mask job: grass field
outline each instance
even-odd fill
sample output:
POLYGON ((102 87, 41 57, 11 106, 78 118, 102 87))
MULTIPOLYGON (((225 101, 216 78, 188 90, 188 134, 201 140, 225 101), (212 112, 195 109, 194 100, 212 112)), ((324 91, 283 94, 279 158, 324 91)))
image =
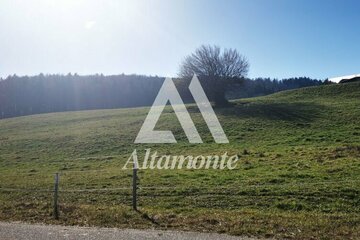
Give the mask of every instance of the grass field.
POLYGON ((172 130, 179 144, 133 144, 134 140, 148 112, 148 108, 88 111, 46 114, 0 120, 0 220, 20 220, 33 222, 139 228, 152 227, 174 229, 222 232, 231 234, 298 239, 360 239, 360 82, 307 88, 279 93, 263 97, 235 101, 232 107, 219 109, 215 111, 229 139, 230 144, 215 144, 197 108, 191 105, 187 107, 205 143, 190 145, 170 107, 163 113, 157 129, 172 130), (141 156, 148 147, 160 154, 206 155, 227 153, 231 155, 236 154, 241 158, 236 170, 139 170, 139 212, 131 211, 131 172, 120 169, 135 148, 141 156), (52 220, 52 198, 53 174, 60 171, 60 220, 52 220))

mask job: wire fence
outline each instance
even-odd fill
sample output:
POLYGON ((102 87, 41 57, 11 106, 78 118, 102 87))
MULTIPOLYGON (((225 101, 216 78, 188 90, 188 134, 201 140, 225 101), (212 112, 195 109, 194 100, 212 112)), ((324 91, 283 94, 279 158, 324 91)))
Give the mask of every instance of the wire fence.
MULTIPOLYGON (((157 190, 162 191, 171 190, 173 193, 175 190, 184 191, 190 191, 194 192, 205 191, 207 192, 211 190, 215 192, 227 191, 231 192, 251 189, 268 188, 266 187, 277 188, 301 187, 326 186, 350 184, 355 186, 360 184, 360 180, 352 180, 329 181, 298 182, 284 183, 261 183, 251 184, 247 182, 238 182, 239 186, 235 188, 236 187, 218 186, 210 187, 200 186, 196 187, 172 186, 137 186, 137 190, 157 190)), ((98 188, 84 188, 80 189, 66 188, 60 188, 58 192, 105 192, 110 191, 133 190, 132 186, 122 186, 120 187, 98 188)), ((0 191, 17 192, 53 192, 53 189, 24 188, 20 188, 8 187, 0 186, 0 191)))
MULTIPOLYGON (((60 172, 60 179, 55 177, 55 182, 47 188, 5 186, 3 181, 0 184, 0 193, 40 193, 54 197, 54 213, 59 212, 58 207, 58 195, 61 200, 64 194, 99 194, 100 197, 109 194, 117 194, 124 197, 132 202, 133 209, 137 210, 137 199, 143 200, 149 198, 169 198, 169 202, 173 198, 181 197, 185 199, 193 197, 198 198, 205 198, 218 197, 218 200, 236 198, 248 198, 250 195, 252 198, 266 199, 286 196, 291 197, 324 198, 330 198, 339 197, 342 189, 351 188, 350 194, 360 194, 360 179, 324 180, 315 180, 304 182, 295 181, 291 182, 269 182, 270 177, 257 177, 251 180, 245 181, 236 181, 237 186, 219 185, 213 186, 194 184, 190 187, 181 185, 181 180, 179 185, 153 186, 150 182, 142 179, 137 176, 137 171, 132 173, 128 172, 123 176, 128 185, 115 187, 74 187, 66 185, 62 186, 60 182, 74 174, 94 172, 107 172, 114 176, 114 171, 96 169, 98 170, 76 171, 73 170, 60 172), (328 191, 329 187, 333 189, 337 189, 337 191, 328 191), (336 187, 341 186, 341 188, 336 187)), ((6 175, 6 177, 17 177, 28 176, 28 172, 11 175, 6 175)), ((48 173, 40 172, 36 172, 34 176, 48 176, 48 173)), ((170 184, 168 181, 163 184, 170 184)), ((182 176, 179 176, 180 181, 182 176)), ((211 204, 216 205, 216 203, 211 204)))
MULTIPOLYGON (((283 182, 269 183, 267 182, 253 183, 250 181, 237 181, 238 187, 234 188, 235 187, 219 186, 219 185, 211 187, 201 186, 192 187, 176 186, 152 186, 148 185, 142 186, 137 186, 137 189, 142 190, 212 190, 216 191, 225 190, 231 191, 252 188, 252 189, 270 187, 274 188, 277 187, 300 187, 323 186, 340 185, 347 184, 356 185, 360 184, 360 179, 356 180, 352 179, 344 179, 346 180, 328 181, 318 181, 318 180, 310 182, 283 182)), ((59 192, 80 192, 109 191, 132 190, 132 186, 128 185, 130 186, 125 186, 105 188, 97 188, 69 189, 60 189, 59 192)), ((26 187, 27 188, 18 188, 2 186, 0 184, 0 191, 17 191, 21 192, 25 191, 34 192, 53 192, 53 189, 34 189, 26 187)), ((270 178, 260 178, 256 177, 255 180, 258 181, 268 181, 270 178)), ((68 171, 58 174, 61 176, 66 176, 66 173, 73 172, 79 172, 77 171, 68 171)), ((6 177, 12 176, 19 177, 19 174, 15 175, 6 175, 6 177)), ((44 175, 49 173, 43 173, 38 175, 44 175)), ((85 171, 78 171, 83 173, 85 171)))

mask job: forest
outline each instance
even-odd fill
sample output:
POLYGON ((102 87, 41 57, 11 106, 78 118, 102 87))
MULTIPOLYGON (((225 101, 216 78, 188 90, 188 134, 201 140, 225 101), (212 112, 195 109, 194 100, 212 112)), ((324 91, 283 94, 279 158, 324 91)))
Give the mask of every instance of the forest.
MULTIPOLYGON (((153 102, 165 78, 156 76, 128 75, 123 74, 106 76, 99 74, 84 76, 70 73, 66 75, 54 74, 49 75, 41 74, 34 76, 22 76, 12 75, 4 79, 0 79, 0 118, 5 118, 42 113, 97 109, 127 108, 129 107, 150 106, 153 102)), ((291 89, 324 84, 325 82, 321 80, 304 77, 277 80, 279 79, 261 78, 251 79, 247 78, 241 79, 237 83, 227 87, 226 94, 227 99, 245 98, 270 94, 276 92, 291 89)), ((184 101, 188 103, 193 101, 192 97, 187 88, 188 81, 181 78, 175 78, 174 81, 184 101)), ((199 81, 203 82, 201 76, 199 81)))

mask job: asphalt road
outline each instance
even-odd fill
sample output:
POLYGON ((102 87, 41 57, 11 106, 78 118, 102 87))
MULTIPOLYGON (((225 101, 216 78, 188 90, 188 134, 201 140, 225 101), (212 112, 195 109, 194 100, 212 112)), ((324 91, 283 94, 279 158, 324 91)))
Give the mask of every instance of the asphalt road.
POLYGON ((187 232, 175 231, 144 230, 126 229, 83 227, 48 225, 29 224, 16 222, 10 223, 0 222, 0 240, 45 240, 49 239, 54 240, 64 240, 62 239, 71 240, 110 240, 114 239, 135 240, 143 239, 150 240, 172 240, 191 239, 198 240, 202 239, 211 240, 256 240, 252 238, 229 236, 224 234, 206 233, 187 232))

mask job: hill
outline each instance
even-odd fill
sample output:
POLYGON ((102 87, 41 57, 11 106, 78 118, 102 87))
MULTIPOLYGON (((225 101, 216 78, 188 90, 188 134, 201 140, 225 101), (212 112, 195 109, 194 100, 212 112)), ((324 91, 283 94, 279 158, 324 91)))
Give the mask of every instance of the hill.
POLYGON ((148 112, 148 108, 82 111, 44 114, 0 120, 0 220, 20 220, 36 222, 123 227, 149 227, 187 229, 273 237, 304 239, 314 238, 331 239, 358 238, 360 234, 360 107, 360 83, 328 85, 286 91, 263 97, 245 99, 234 101, 233 107, 214 109, 229 139, 230 144, 215 144, 197 108, 193 105, 188 105, 188 109, 205 143, 201 144, 189 144, 171 108, 167 107, 158 124, 157 129, 172 130, 179 144, 133 144, 134 140, 148 112), (131 194, 130 190, 131 172, 120 169, 135 148, 142 155, 148 147, 160 154, 206 155, 227 153, 240 156, 239 168, 232 170, 139 170, 140 193, 139 200, 141 214, 131 211, 131 194), (60 194, 61 214, 59 221, 51 218, 53 176, 54 172, 60 172, 60 194))

